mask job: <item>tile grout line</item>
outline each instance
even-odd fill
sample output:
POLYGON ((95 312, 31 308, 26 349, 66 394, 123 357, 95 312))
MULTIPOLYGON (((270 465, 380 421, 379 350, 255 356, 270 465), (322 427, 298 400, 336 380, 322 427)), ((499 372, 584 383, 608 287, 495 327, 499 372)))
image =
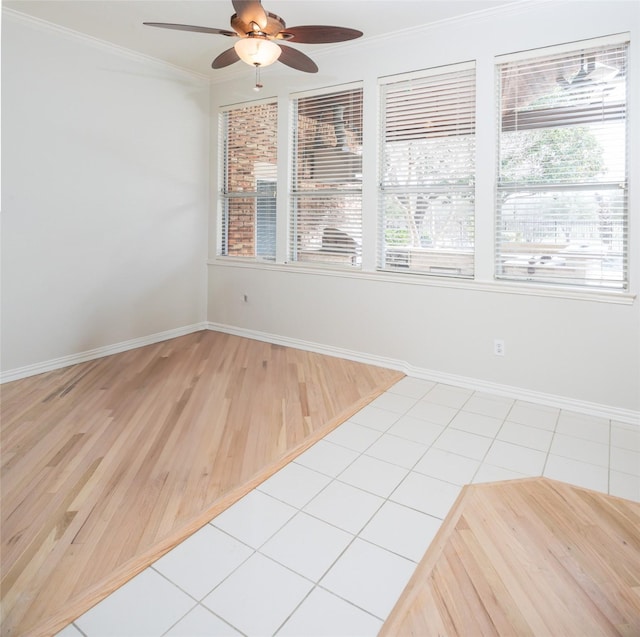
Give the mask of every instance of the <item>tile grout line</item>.
MULTIPOLYGON (((149 567, 195 602, 196 604, 162 634, 164 636, 199 606, 241 634, 245 634, 226 619, 202 604, 203 600, 220 586, 250 559, 258 554, 312 584, 311 588, 303 598, 296 605, 272 634, 277 635, 317 588, 325 591, 346 603, 383 622, 385 619, 380 617, 345 598, 323 585, 322 581, 357 540, 413 563, 417 568, 418 562, 361 536, 361 535, 386 504, 390 503, 438 520, 441 525, 444 518, 429 514, 424 511, 390 499, 411 474, 423 476, 460 488, 464 486, 438 477, 423 473, 415 469, 430 450, 434 449, 474 461, 478 463, 470 482, 464 484, 472 484, 481 469, 488 466, 495 466, 485 460, 507 422, 514 408, 520 401, 514 400, 502 419, 490 415, 464 410, 464 406, 479 392, 472 392, 460 406, 456 408, 433 402, 433 404, 457 410, 445 426, 422 418, 415 419, 443 428, 428 445, 388 432, 417 405, 424 400, 437 387, 448 387, 436 382, 419 398, 394 392, 388 389, 386 393, 411 399, 414 403, 402 413, 376 406, 374 401, 369 406, 396 415, 396 419, 383 430, 350 420, 345 421, 341 426, 349 422, 377 432, 378 436, 369 444, 361 450, 351 448, 324 438, 321 440, 358 454, 335 475, 327 474, 293 460, 299 466, 330 480, 320 490, 300 506, 294 505, 261 489, 259 484, 255 489, 262 494, 295 510, 293 514, 262 542, 259 547, 255 548, 226 530, 215 525, 215 517, 207 523, 217 530, 252 550, 249 555, 199 600, 151 565, 149 567), (330 564, 315 580, 291 568, 260 550, 300 513, 348 534, 351 539, 330 564), (305 510, 309 504, 328 489, 332 483, 344 484, 365 494, 373 495, 383 500, 368 517, 356 533, 339 526, 305 510), (450 425, 461 412, 477 416, 486 416, 502 421, 494 436, 482 436, 491 442, 481 459, 466 456, 436 447, 437 442, 448 429, 464 433, 473 433, 450 425), (340 476, 363 456, 401 469, 406 472, 404 476, 386 496, 365 489, 359 486, 340 480, 340 476), (409 467, 366 453, 385 436, 390 436, 425 448, 418 458, 409 467)), ((559 423, 564 410, 560 409, 555 416, 550 442, 547 448, 540 475, 544 476, 547 470, 553 444, 558 434, 559 423)), ((607 422, 608 431, 607 480, 606 494, 611 495, 612 457, 613 439, 613 424, 610 418, 607 422)), ((501 440, 501 442, 536 451, 543 451, 527 445, 501 440)), ((557 456, 561 458, 588 465, 593 464, 571 457, 557 456)), ((513 421, 520 426, 549 431, 547 429, 513 421)), ((88 637, 73 621, 72 624, 84 637, 88 637)), ((595 442, 590 439, 577 436, 570 436, 588 442, 595 442)), ((447 514, 452 510, 450 504, 447 514)))
MULTIPOLYGON (((367 491, 359 487, 339 480, 339 476, 343 473, 360 458, 366 455, 366 451, 378 441, 386 432, 391 427, 404 415, 409 411, 408 410, 398 415, 398 418, 384 431, 368 427, 369 428, 376 431, 380 434, 375 440, 361 451, 360 451, 358 456, 351 461, 342 471, 335 476, 333 476, 331 481, 319 492, 315 495, 302 507, 298 509, 298 513, 303 513, 342 531, 348 532, 352 537, 350 541, 327 568, 318 579, 311 590, 305 597, 292 611, 275 632, 274 635, 278 633, 301 605, 305 598, 306 600, 316 588, 320 588, 324 590, 355 607, 384 622, 384 619, 377 616, 349 600, 342 597, 335 592, 321 585, 322 581, 346 552, 355 542, 358 539, 377 548, 388 552, 401 558, 412 562, 417 566, 416 562, 406 557, 368 540, 367 540, 359 535, 367 526, 387 502, 393 502, 389 498, 412 471, 413 467, 407 470, 406 467, 400 467, 408 471, 407 472, 407 476, 400 481, 387 497, 382 498, 382 503, 378 506, 374 512, 367 520, 356 534, 354 534, 334 524, 305 511, 304 508, 308 505, 333 482, 338 482, 346 485, 368 494, 378 497, 382 497, 379 494, 367 491)), ((377 458, 373 458, 392 466, 400 466, 377 458)), ((413 466, 418 463, 424 454, 422 454, 420 458, 415 462, 413 466)), ((423 512, 413 509, 411 509, 424 515, 428 515, 423 512)), ((414 401, 414 406, 420 399, 414 401)), ((353 424, 359 424, 361 423, 356 423, 352 421, 353 424)), ((309 470, 315 471, 313 468, 309 470)), ((325 475, 318 471, 321 475, 325 475)), ((294 572, 300 575, 301 574, 294 571, 294 572)), ((395 414, 396 412, 389 412, 395 414)), ((281 563, 274 560, 279 564, 281 563)), ((350 449, 357 452, 356 450, 350 449)))

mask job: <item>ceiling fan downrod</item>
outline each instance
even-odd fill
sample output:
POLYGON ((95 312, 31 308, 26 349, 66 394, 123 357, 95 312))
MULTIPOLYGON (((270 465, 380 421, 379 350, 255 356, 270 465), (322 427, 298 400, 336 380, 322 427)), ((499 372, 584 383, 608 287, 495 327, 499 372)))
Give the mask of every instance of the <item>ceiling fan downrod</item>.
POLYGON ((259 92, 263 87, 263 85, 260 80, 260 64, 255 64, 256 74, 255 85, 253 89, 255 92, 259 92))

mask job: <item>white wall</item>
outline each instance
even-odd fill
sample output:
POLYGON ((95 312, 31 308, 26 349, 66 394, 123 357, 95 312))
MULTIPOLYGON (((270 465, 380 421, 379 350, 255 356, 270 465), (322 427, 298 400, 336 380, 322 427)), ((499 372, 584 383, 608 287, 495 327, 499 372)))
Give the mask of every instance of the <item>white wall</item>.
POLYGON ((5 11, 2 24, 2 370, 6 372, 201 323, 206 317, 206 229, 209 200, 209 81, 5 11))
MULTIPOLYGON (((376 215, 376 175, 377 77, 475 58, 478 72, 477 282, 448 287, 422 279, 414 285, 371 273, 335 276, 288 266, 247 267, 215 259, 215 209, 211 215, 208 280, 206 285, 206 221, 209 193, 218 191, 215 179, 209 184, 209 114, 219 105, 254 100, 252 70, 238 66, 238 78, 213 86, 209 97, 207 81, 6 12, 2 22, 2 374, 194 325, 208 318, 211 324, 406 364, 414 372, 560 397, 631 413, 640 411, 640 307, 637 297, 618 304, 574 296, 522 294, 491 282, 494 108, 492 83, 494 55, 627 31, 632 35, 631 72, 633 114, 640 103, 640 4, 629 1, 524 3, 520 13, 506 12, 442 24, 369 44, 356 42, 334 47, 304 47, 320 65, 320 74, 306 75, 287 68, 277 77, 265 68, 263 97, 278 96, 285 110, 291 92, 363 80, 365 92, 364 232, 369 250, 364 262, 373 271, 376 215), (493 356, 493 338, 506 341, 506 357, 493 356)), ((638 294, 640 266, 639 188, 632 182, 632 294, 638 294)), ((638 176, 640 146, 631 144, 631 170, 638 176)), ((631 117, 630 139, 640 139, 640 117, 631 117)), ((211 126, 211 148, 215 159, 216 125, 211 126)))
MULTIPOLYGON (((446 23, 379 42, 374 46, 356 42, 314 55, 312 47, 305 48, 322 69, 315 77, 292 71, 280 79, 263 72, 263 98, 277 95, 286 110, 290 92, 363 80, 365 95, 365 128, 363 177, 365 238, 370 250, 362 258, 372 267, 376 216, 376 173, 377 77, 474 59, 478 68, 477 282, 448 286, 424 280, 415 284, 401 283, 401 279, 369 273, 333 276, 290 266, 249 267, 215 258, 215 213, 210 249, 208 319, 217 326, 303 342, 402 362, 410 369, 429 376, 495 385, 517 393, 566 398, 569 404, 595 406, 635 419, 640 409, 640 307, 637 297, 640 281, 639 151, 635 142, 631 150, 631 256, 632 290, 622 303, 570 293, 529 294, 524 287, 502 286, 492 281, 494 128, 495 118, 493 80, 495 55, 623 32, 632 32, 630 140, 640 139, 639 113, 640 105, 640 5, 635 2, 555 2, 525 3, 517 13, 511 10, 469 20, 446 23), (506 355, 500 359, 493 355, 493 338, 505 339, 506 355), (243 293, 249 296, 249 303, 242 302, 243 293)), ((247 68, 238 78, 212 86, 212 107, 254 99, 251 70, 247 68)), ((279 181, 279 193, 287 193, 286 180, 279 181)), ((213 148, 218 140, 212 127, 213 148)))

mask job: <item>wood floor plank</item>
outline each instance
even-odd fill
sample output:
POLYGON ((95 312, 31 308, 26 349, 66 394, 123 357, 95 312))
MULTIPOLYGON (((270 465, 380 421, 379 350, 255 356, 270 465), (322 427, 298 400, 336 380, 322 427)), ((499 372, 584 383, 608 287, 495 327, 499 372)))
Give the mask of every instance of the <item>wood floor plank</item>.
POLYGON ((181 541, 389 387, 404 375, 395 371, 219 333, 206 331, 2 385, 1 457, 1 556, 2 636, 52 635, 181 541))
POLYGON ((542 478, 465 486, 463 490, 383 627, 379 637, 492 635, 501 636, 521 635, 579 637, 586 635, 640 635, 640 599, 638 593, 640 574, 640 504, 542 478))

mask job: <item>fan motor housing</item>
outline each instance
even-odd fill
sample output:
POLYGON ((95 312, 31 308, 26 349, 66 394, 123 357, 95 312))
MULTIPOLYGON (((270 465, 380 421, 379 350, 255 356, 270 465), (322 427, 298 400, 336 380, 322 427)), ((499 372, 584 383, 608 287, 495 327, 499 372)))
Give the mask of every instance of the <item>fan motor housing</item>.
POLYGON ((277 15, 270 12, 265 12, 267 19, 267 26, 263 29, 253 21, 248 22, 241 19, 237 14, 233 14, 230 21, 231 26, 239 35, 244 36, 253 33, 257 35, 263 35, 269 37, 275 37, 286 28, 285 21, 277 15))

